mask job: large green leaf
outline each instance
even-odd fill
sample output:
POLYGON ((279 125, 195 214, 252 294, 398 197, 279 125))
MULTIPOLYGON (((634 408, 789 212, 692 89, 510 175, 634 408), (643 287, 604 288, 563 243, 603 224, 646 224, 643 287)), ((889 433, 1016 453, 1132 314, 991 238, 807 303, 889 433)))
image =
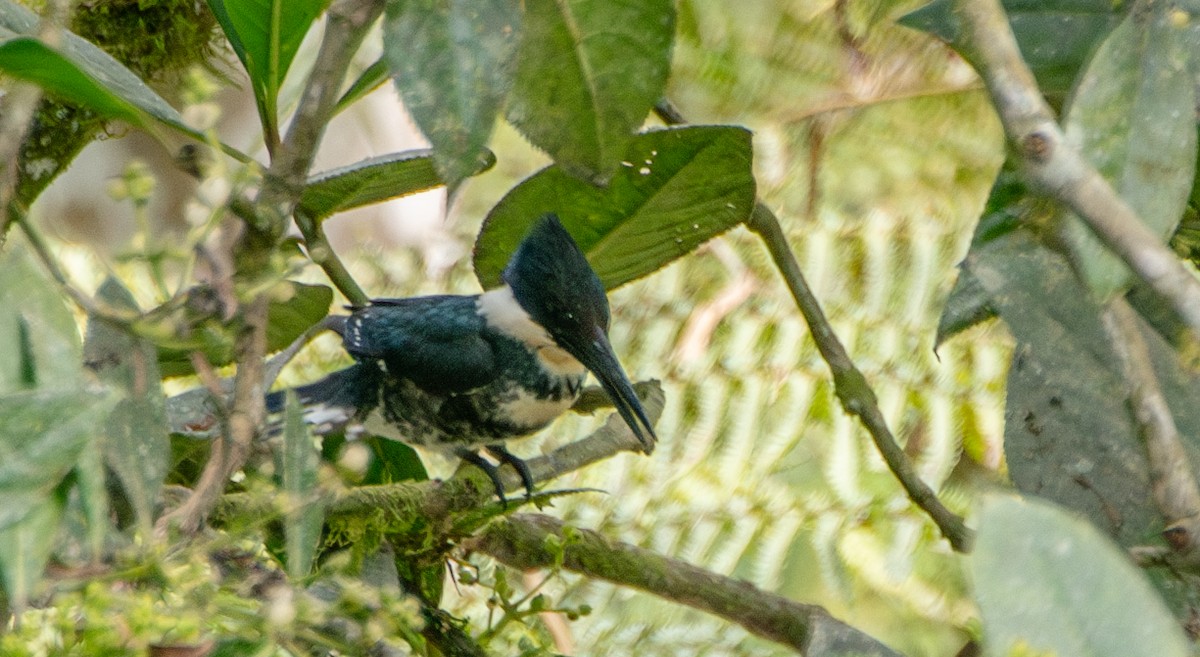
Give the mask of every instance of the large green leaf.
POLYGON ((577 179, 557 165, 542 170, 513 188, 489 213, 476 243, 474 263, 477 276, 485 287, 497 285, 507 260, 534 221, 544 213, 556 212, 586 255, 607 288, 612 288, 655 271, 748 218, 755 202, 755 182, 751 169, 751 134, 743 128, 728 126, 698 126, 686 128, 655 130, 637 136, 628 144, 622 164, 606 188, 577 179))
MULTIPOLYGON (((116 475, 141 529, 147 532, 152 528, 154 506, 170 464, 170 446, 164 396, 155 345, 146 340, 95 318, 89 318, 87 337, 84 348, 85 360, 102 378, 124 392, 124 398, 119 401, 107 419, 101 449, 106 463, 116 475)), ((137 305, 132 296, 115 278, 109 278, 99 287, 97 298, 112 307, 137 311, 137 305)))
MULTIPOLYGON (((430 150, 421 150, 390 154, 368 159, 352 165, 313 176, 304 190, 298 206, 299 211, 318 221, 334 214, 355 208, 435 188, 445 183, 436 170, 430 150)), ((485 149, 468 176, 490 169, 495 163, 495 156, 485 149)))
POLYGON ((231 45, 250 77, 264 128, 268 135, 277 135, 278 127, 277 103, 279 89, 302 41, 313 23, 328 4, 328 0, 209 0, 208 4, 220 23, 231 45))
MULTIPOLYGON (((1041 91, 1057 106, 1070 91, 1078 73, 1095 47, 1095 43, 1118 23, 1122 15, 1124 2, 1107 0, 1005 0, 1003 4, 1024 59, 1036 77, 1041 91)), ((937 0, 902 18, 901 24, 932 33, 962 52, 961 25, 951 9, 952 0, 937 0)))
MULTIPOLYGON (((1132 12, 1103 42, 1084 73, 1070 101, 1065 123, 1065 134, 1114 186, 1120 195, 1165 242, 1179 222, 1191 191, 1197 154, 1194 81, 1187 61, 1196 45, 1194 26, 1177 23, 1172 15, 1179 10, 1172 6, 1155 4, 1146 11, 1132 12)), ((1080 274, 1098 298, 1105 298, 1127 286, 1132 274, 1078 219, 1070 219, 1064 229, 1080 274)))
POLYGON ((63 391, 30 391, 0 395, 0 498, 6 501, 0 508, 0 529, 17 522, 50 493, 76 465, 81 452, 102 423, 109 406, 101 397, 71 389, 63 391))
POLYGON ((385 58, 394 74, 397 88, 414 120, 432 144, 439 171, 452 188, 476 170, 493 128, 502 103, 511 85, 513 57, 520 33, 520 3, 516 0, 393 0, 388 3, 384 25, 384 46, 385 58))
POLYGON ((78 328, 58 289, 35 266, 21 250, 10 249, 0 260, 0 393, 28 388, 37 385, 59 389, 74 389, 79 382, 81 357, 78 328))
POLYGON ((1045 503, 995 496, 986 500, 979 518, 979 532, 971 564, 982 619, 986 654, 997 657, 1018 654, 1050 654, 1075 657, 1182 657, 1192 654, 1182 630, 1142 573, 1132 565, 1127 555, 1098 533, 1092 526, 1045 503))
POLYGON ((301 578, 307 575, 312 565, 320 539, 324 516, 324 507, 317 499, 317 473, 320 459, 310 430, 304 419, 304 408, 293 391, 289 391, 286 398, 282 461, 282 483, 288 506, 285 522, 285 536, 288 574, 294 578, 301 578))
POLYGON ((662 96, 669 71, 675 20, 674 3, 670 0, 645 0, 638 2, 594 2, 587 0, 528 0, 513 92, 506 118, 537 146, 548 152, 565 171, 596 181, 606 181, 620 161, 632 134, 641 126, 653 104, 662 96))

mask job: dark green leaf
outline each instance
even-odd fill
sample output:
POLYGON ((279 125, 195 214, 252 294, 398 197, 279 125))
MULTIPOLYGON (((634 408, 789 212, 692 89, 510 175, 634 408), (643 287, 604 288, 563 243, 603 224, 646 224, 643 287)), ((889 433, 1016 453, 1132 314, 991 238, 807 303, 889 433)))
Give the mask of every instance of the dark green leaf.
MULTIPOLYGON (((1180 10, 1173 6, 1153 5, 1146 11, 1133 12, 1105 39, 1085 71, 1071 99, 1065 122, 1066 135, 1109 181, 1152 231, 1166 240, 1178 224, 1190 194, 1197 157, 1194 80, 1187 62, 1195 45, 1191 24, 1178 25, 1172 15, 1180 10)), ((1093 292, 1103 299, 1128 286, 1132 273, 1079 221, 1071 218, 1063 229, 1078 271, 1093 292)))
MULTIPOLYGON (((1124 11, 1124 3, 1107 0, 1005 0, 1003 3, 1022 54, 1037 79, 1041 91, 1056 105, 1060 104, 1072 88, 1076 77, 1100 38, 1118 23, 1124 11)), ((952 0, 937 0, 902 18, 900 24, 932 33, 962 52, 961 27, 951 8, 952 0)))
MULTIPOLYGON (((269 308, 267 337, 268 341, 268 350, 272 352, 284 349, 309 328, 327 315, 332 298, 332 290, 327 286, 291 282, 293 293, 289 299, 273 299, 269 308)), ((175 346, 159 347, 158 354, 159 365, 163 376, 179 376, 193 373, 189 355, 193 349, 200 349, 214 366, 223 366, 233 361, 233 340, 217 326, 203 326, 193 344, 183 348, 175 346)))
MULTIPOLYGON (((1023 231, 1016 231, 990 251, 968 257, 965 267, 976 277, 1018 342, 1009 372, 1004 445, 1010 476, 1017 489, 1045 497, 1080 513, 1125 545, 1140 544, 1165 525, 1151 494, 1145 450, 1126 402, 1127 390, 1099 318, 1100 308, 1088 295, 1063 259, 1040 245, 1023 231)), ((1200 396, 1200 382, 1182 368, 1174 351, 1150 328, 1142 331, 1155 362, 1160 382, 1193 464, 1200 464, 1200 409, 1193 401, 1200 396)))
MULTIPOLYGON (((389 154, 369 159, 350 166, 319 174, 311 178, 300 199, 299 210, 318 221, 339 212, 435 188, 445 184, 435 168, 431 154, 427 150, 389 154)), ((475 167, 468 175, 474 175, 493 167, 496 157, 485 149, 475 167)))
POLYGON ((986 500, 979 518, 980 529, 971 563, 983 625, 985 646, 989 655, 1050 654, 1078 657, 1183 657, 1191 654, 1183 632, 1152 587, 1121 550, 1096 532, 1094 527, 1044 503, 996 496, 986 500))
POLYGON ((302 578, 308 574, 316 554, 324 518, 323 504, 317 499, 317 473, 320 459, 309 428, 304 419, 304 407, 290 390, 286 396, 282 478, 289 511, 286 515, 285 526, 287 569, 292 578, 302 578))
POLYGON ((25 389, 31 380, 44 387, 59 387, 73 389, 79 382, 81 361, 78 330, 75 320, 58 290, 20 250, 10 250, 0 258, 0 393, 25 389))
POLYGON ((432 144, 439 172, 452 188, 477 169, 501 106, 511 84, 512 64, 520 29, 520 3, 515 0, 427 0, 419 2, 388 2, 384 25, 384 46, 385 58, 394 74, 397 88, 414 120, 432 144))
POLYGON ((6 502, 0 508, 0 529, 18 521, 53 490, 76 465, 82 451, 96 433, 110 407, 101 397, 68 389, 61 391, 30 391, 0 395, 0 498, 6 502))
POLYGON ((474 264, 478 278, 485 287, 497 286, 505 263, 533 222, 545 212, 557 212, 606 286, 610 289, 655 271, 748 218, 755 201, 755 182, 751 169, 751 134, 745 129, 728 126, 697 126, 686 128, 655 130, 634 137, 625 152, 625 159, 607 187, 598 187, 572 176, 557 165, 548 167, 514 187, 489 213, 476 243, 474 264))
POLYGON ((414 449, 403 443, 378 436, 371 436, 363 440, 371 448, 373 456, 371 465, 362 482, 364 485, 373 484, 382 484, 406 481, 428 481, 428 474, 419 456, 414 449))
POLYGON ((277 109, 278 92, 301 42, 315 20, 325 9, 329 0, 209 0, 209 5, 222 27, 228 40, 249 74, 263 123, 274 133, 278 122, 277 109))
MULTIPOLYGON (((125 395, 107 419, 102 449, 105 461, 117 476, 142 531, 149 531, 153 524, 153 509, 170 463, 170 448, 164 396, 154 344, 95 318, 90 318, 84 347, 85 361, 105 380, 122 390, 125 395)), ((137 311, 138 307, 132 296, 117 279, 109 277, 98 289, 97 298, 114 308, 137 311)))
POLYGON ((591 2, 587 0, 528 0, 513 92, 506 118, 566 171, 594 181, 606 181, 617 166, 633 133, 642 125, 653 104, 662 96, 669 70, 675 19, 674 3, 670 0, 645 0, 637 2, 591 2))
MULTIPOLYGON (((22 518, 14 523, 0 526, 0 570, 4 591, 13 610, 19 613, 33 593, 35 587, 40 580, 54 543, 65 505, 65 497, 62 492, 30 502, 23 510, 22 518)), ((19 503, 19 501, 5 498, 6 504, 19 503)))

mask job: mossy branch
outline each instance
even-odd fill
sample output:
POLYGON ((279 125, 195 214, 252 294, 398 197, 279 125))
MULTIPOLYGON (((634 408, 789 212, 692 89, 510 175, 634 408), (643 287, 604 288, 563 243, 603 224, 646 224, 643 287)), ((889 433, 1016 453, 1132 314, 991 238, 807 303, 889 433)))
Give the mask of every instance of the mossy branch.
MULTIPOLYGON (((389 524, 402 526, 421 518, 439 522, 465 512, 476 510, 495 494, 488 477, 476 467, 465 465, 449 480, 353 487, 335 494, 326 507, 327 517, 351 516, 381 510, 389 515, 389 524)), ((565 445, 546 455, 525 461, 536 483, 545 482, 626 451, 641 453, 642 445, 618 414, 613 413, 603 425, 589 436, 565 445)), ((275 517, 280 514, 279 499, 273 494, 238 493, 225 495, 218 504, 215 516, 222 519, 275 517)), ((658 381, 636 383, 635 388, 653 425, 661 415, 666 398, 658 381)), ((500 475, 506 490, 515 491, 522 488, 521 480, 511 468, 501 468, 500 475)))
POLYGON ((806 282, 777 218, 764 204, 758 203, 747 226, 762 238, 806 321, 820 353, 831 369, 838 399, 845 411, 858 417, 867 430, 884 460, 914 503, 928 514, 957 552, 969 552, 974 535, 962 518, 945 507, 931 488, 921 480, 912 463, 891 432, 880 410, 873 390, 849 356, 828 321, 816 297, 806 282))
POLYGON ((518 514, 496 521, 464 544, 466 548, 487 554, 514 568, 525 569, 555 567, 561 558, 562 567, 591 577, 642 590, 671 601, 696 608, 737 623, 755 635, 792 647, 804 654, 874 656, 898 656, 896 652, 864 633, 839 621, 819 606, 802 604, 762 590, 745 581, 735 580, 641 548, 607 538, 597 532, 567 527, 559 520, 541 514, 518 514))

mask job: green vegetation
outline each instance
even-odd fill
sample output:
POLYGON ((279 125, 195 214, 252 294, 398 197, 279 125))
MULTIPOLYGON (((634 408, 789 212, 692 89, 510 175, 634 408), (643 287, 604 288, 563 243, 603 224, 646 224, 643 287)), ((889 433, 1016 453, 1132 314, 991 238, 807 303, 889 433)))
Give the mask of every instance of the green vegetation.
MULTIPOLYGON (((396 0, 147 2, 0 3, 0 654, 417 655, 953 655, 974 642, 985 655, 1180 655, 1194 652, 1200 449, 1196 251, 1196 71, 1200 69, 1200 4, 1086 0, 885 2, 396 0), (517 448, 543 487, 530 504, 500 505, 485 477, 376 436, 313 438, 293 398, 269 436, 262 394, 328 313, 375 296, 474 291, 492 285, 529 224, 547 210, 558 213, 613 294, 612 342, 633 376, 662 442, 649 458, 597 396, 517 448), (143 131, 198 181, 185 218, 148 216, 161 173, 137 161, 105 190, 138 217, 139 233, 110 258, 58 243, 40 227, 38 198, 89 142, 143 131), (332 250, 325 230, 349 210, 445 186, 470 258, 432 282, 406 254, 332 250), (384 155, 330 171, 314 171, 313 157, 332 118, 391 80, 432 149, 384 155), (217 93, 235 85, 230 67, 249 80, 263 160, 222 143, 213 130, 217 93)), ((345 362, 345 355, 320 339, 280 379, 300 382, 345 362)))

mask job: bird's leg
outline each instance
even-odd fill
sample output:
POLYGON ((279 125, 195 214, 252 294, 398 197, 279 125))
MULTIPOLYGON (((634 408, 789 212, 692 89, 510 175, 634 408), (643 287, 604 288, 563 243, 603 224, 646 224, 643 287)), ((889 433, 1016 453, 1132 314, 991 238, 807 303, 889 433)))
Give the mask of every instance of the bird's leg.
POLYGON ((526 490, 527 494, 527 499, 532 498, 534 491, 534 483, 532 475, 526 463, 521 459, 510 453, 503 444, 497 443, 495 444, 487 445, 485 449, 503 463, 508 463, 517 471, 526 490))
POLYGON ((454 451, 461 459, 480 468, 486 473, 493 484, 497 494, 504 507, 507 508, 507 499, 505 495, 504 488, 499 476, 498 468, 489 462, 473 450, 466 448, 460 448, 454 451))

